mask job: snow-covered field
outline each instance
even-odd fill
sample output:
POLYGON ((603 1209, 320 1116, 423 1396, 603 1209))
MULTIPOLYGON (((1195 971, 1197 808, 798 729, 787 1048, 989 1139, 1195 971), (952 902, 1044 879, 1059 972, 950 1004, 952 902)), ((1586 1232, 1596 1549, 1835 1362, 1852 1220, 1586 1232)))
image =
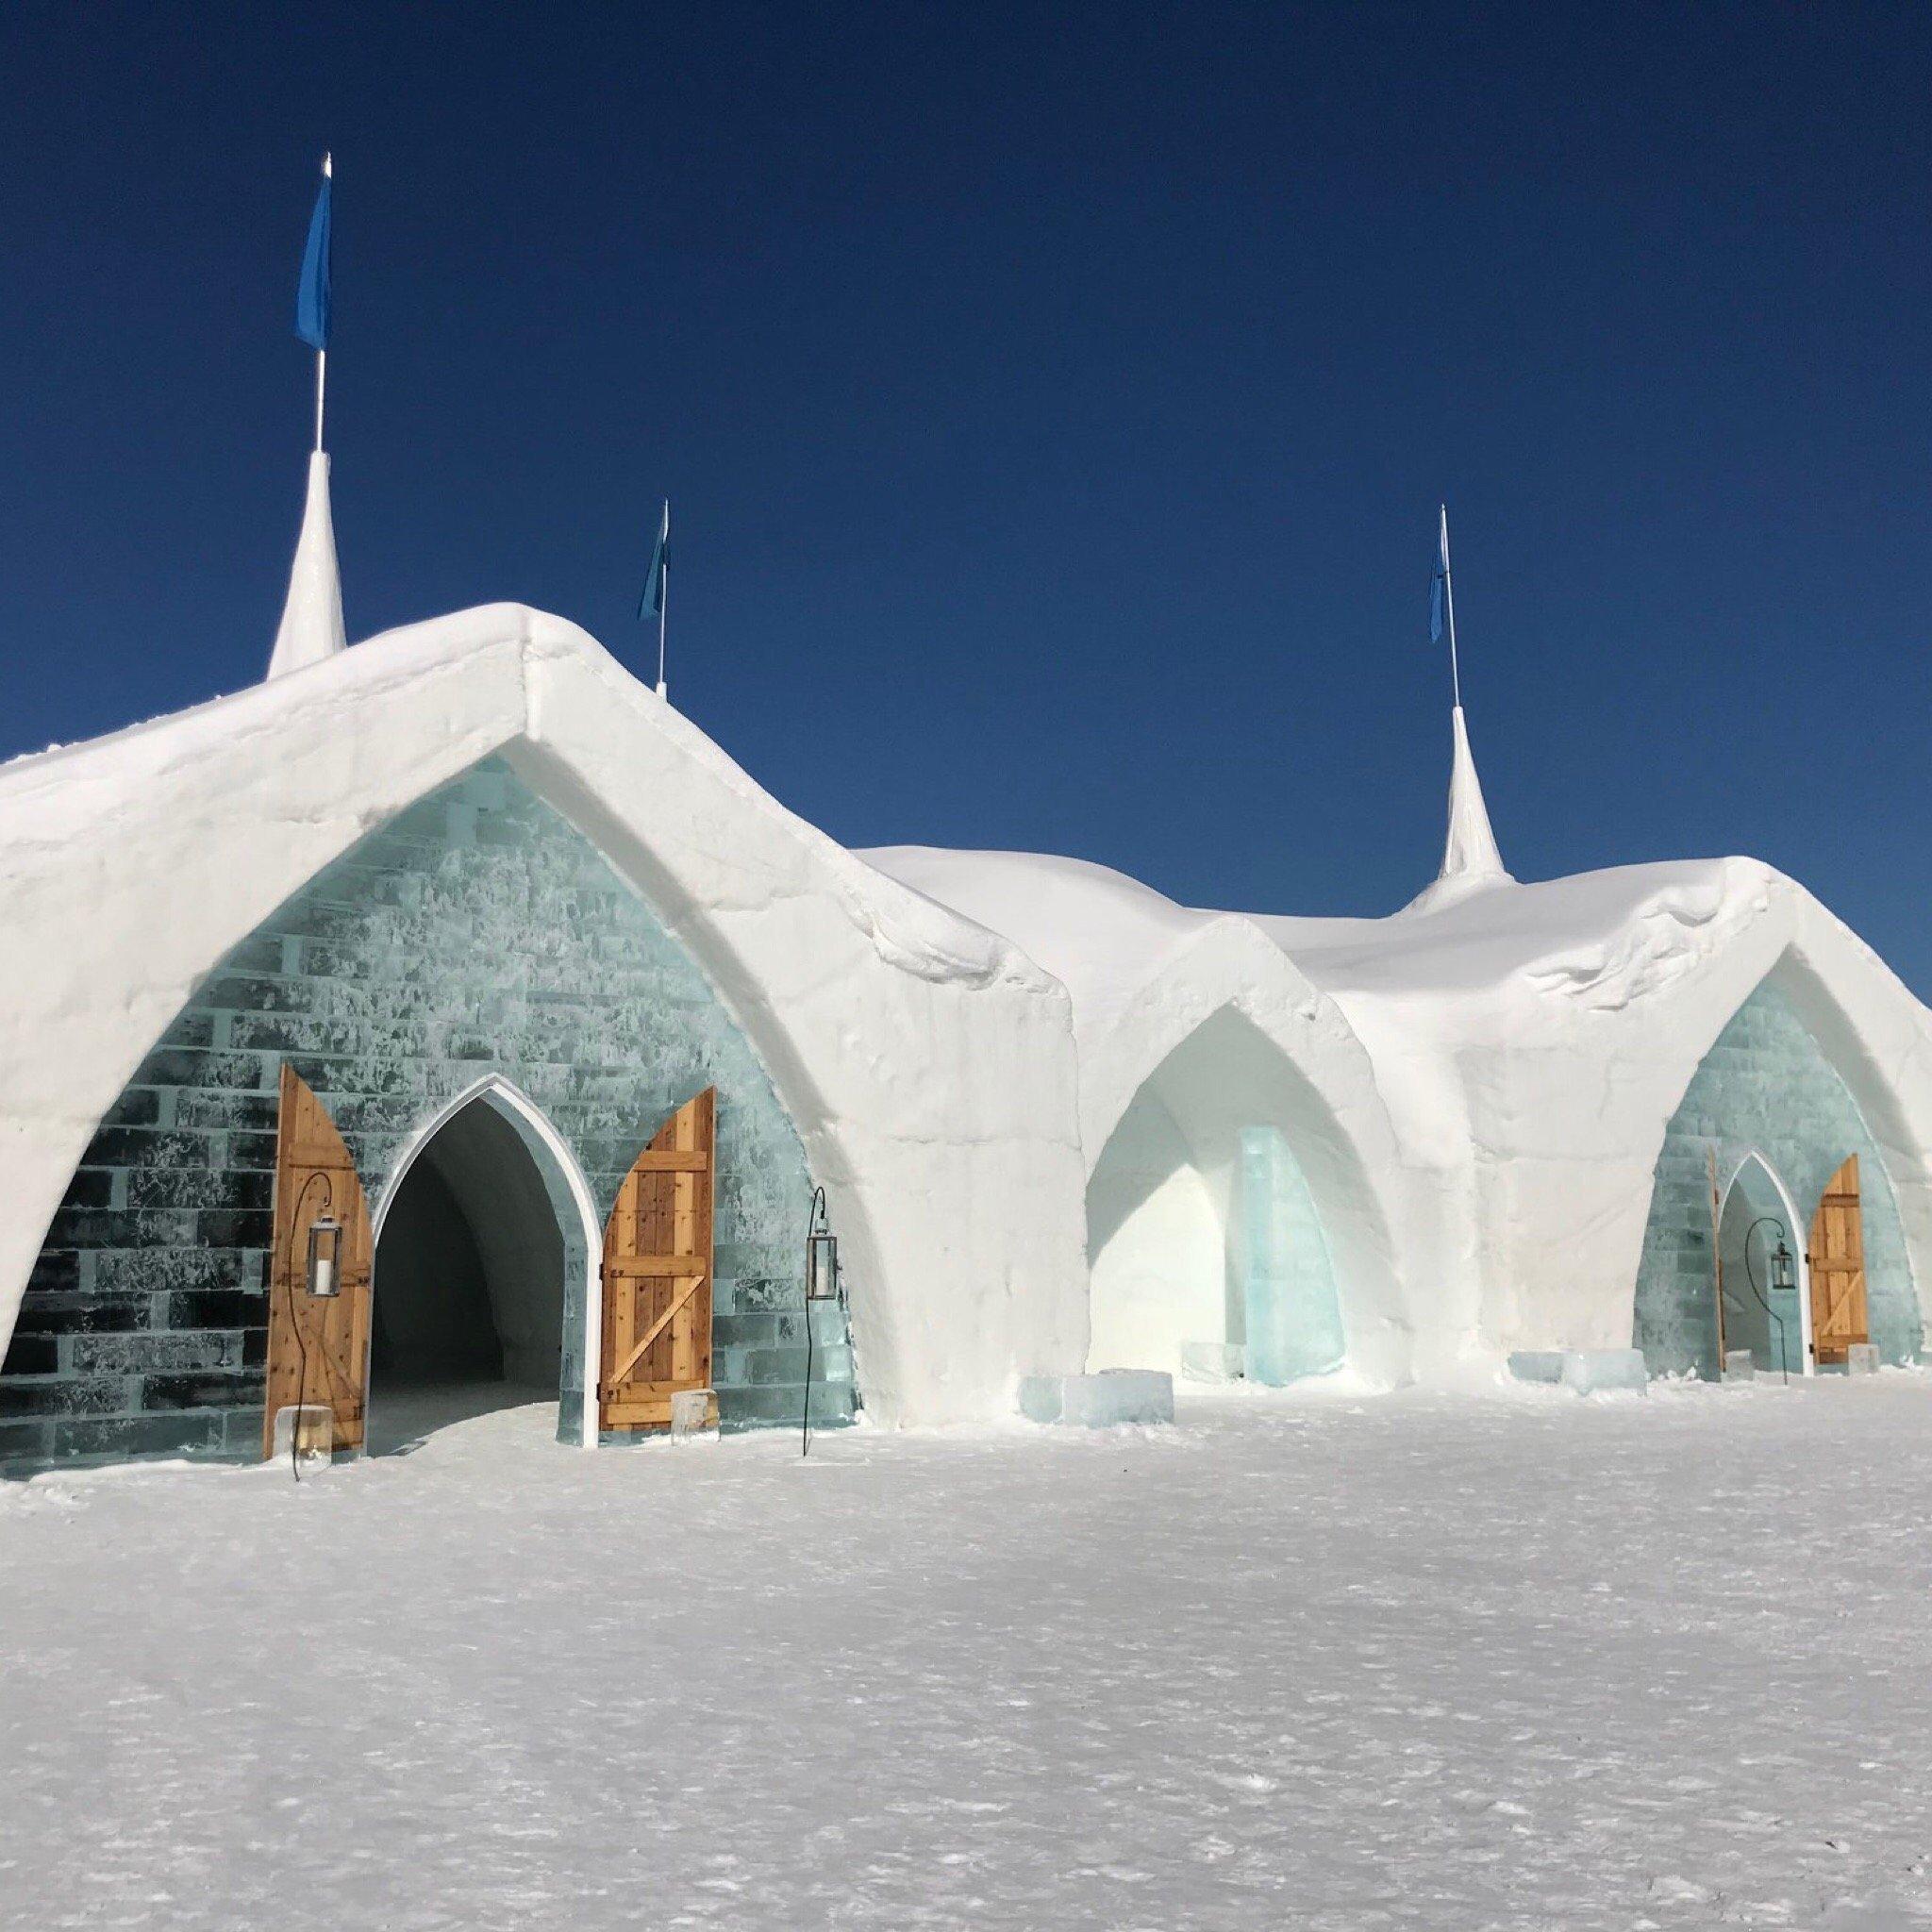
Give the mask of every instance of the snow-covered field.
POLYGON ((1527 1389, 1484 1397, 1189 1395, 1172 1431, 820 1437, 807 1465, 783 1435, 591 1456, 555 1446, 542 1410, 511 1410, 445 1429, 419 1450, 291 1484, 287 1471, 141 1470, 0 1486, 0 1919, 6 1926, 439 1927, 1614 1927, 1932 1924, 1932 1595, 1927 1595, 1932 1378, 1900 1373, 1871 1380, 1588 1399, 1527 1389))

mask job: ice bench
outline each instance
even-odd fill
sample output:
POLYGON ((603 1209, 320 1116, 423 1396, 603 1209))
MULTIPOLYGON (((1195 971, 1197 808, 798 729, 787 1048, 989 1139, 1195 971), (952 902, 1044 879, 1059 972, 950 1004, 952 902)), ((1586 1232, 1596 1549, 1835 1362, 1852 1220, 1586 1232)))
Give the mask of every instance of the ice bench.
POLYGON ((1172 1424, 1174 1412, 1172 1375, 1161 1372, 1110 1370, 1091 1374, 1026 1376, 1019 1384, 1018 1401, 1021 1413, 1035 1423, 1094 1426, 1124 1424, 1172 1424))
POLYGON ((1512 1353, 1508 1359, 1509 1372, 1518 1380, 1557 1384, 1583 1394, 1608 1390, 1630 1390, 1641 1392, 1647 1388, 1648 1374, 1641 1352, 1634 1348, 1587 1351, 1531 1351, 1512 1353))

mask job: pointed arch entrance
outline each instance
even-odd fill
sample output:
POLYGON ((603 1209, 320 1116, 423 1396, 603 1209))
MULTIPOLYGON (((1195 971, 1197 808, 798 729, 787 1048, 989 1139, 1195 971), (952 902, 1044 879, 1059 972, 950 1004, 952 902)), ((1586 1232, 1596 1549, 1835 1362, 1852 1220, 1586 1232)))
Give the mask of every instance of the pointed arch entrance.
POLYGON ((374 1220, 375 1260, 368 1368, 370 1447, 378 1452, 409 1442, 439 1423, 554 1395, 559 1441, 595 1444, 595 1405, 584 1402, 589 1333, 596 1307, 593 1268, 603 1234, 591 1189, 569 1146, 535 1104, 508 1079, 491 1074, 448 1103, 416 1137, 396 1162, 374 1220))
POLYGON ((1740 1162, 1725 1190, 1718 1219, 1720 1284, 1724 1314, 1725 1352, 1749 1351, 1757 1369, 1796 1375, 1811 1372, 1810 1312, 1802 1231, 1794 1202, 1782 1177, 1760 1152, 1754 1150, 1740 1162), (1781 1241, 1792 1255, 1792 1287, 1777 1289, 1771 1257, 1781 1241))
MULTIPOLYGON (((328 1398, 345 1448, 360 1441, 361 1371, 369 1360, 350 1331, 373 1243, 342 1254, 344 1291, 328 1321, 286 1291, 309 1224, 357 1222, 351 1174, 384 1204, 399 1162, 496 1073, 541 1108, 533 1158, 569 1237, 586 1221, 578 1186, 607 1207, 644 1142, 688 1098, 714 1085, 729 1182, 716 1191, 719 1347, 712 1358, 722 1428, 782 1424, 804 1407, 803 1283, 798 1205, 811 1199, 811 1174, 798 1132, 735 1008, 641 885, 649 855, 595 816, 596 840, 532 784, 579 803, 555 774, 492 756, 372 829, 239 941, 171 1021, 104 1118, 73 1176, 71 1200, 48 1231, 25 1335, 46 1367, 29 1369, 35 1388, 14 1391, 33 1357, 19 1349, 0 1367, 0 1403, 45 1420, 0 1427, 8 1460, 121 1459, 158 1454, 253 1457, 264 1453, 269 1414, 303 1401, 302 1367, 312 1326, 344 1350, 328 1398), (293 1187, 278 1185, 278 1085, 285 1065, 308 1082, 330 1124, 293 1187), (55 1337, 71 1332, 84 1282, 89 1329, 115 1335, 112 1380, 83 1366, 55 1337)), ((854 1356, 844 1308, 828 1305, 814 1318, 813 1413, 848 1421, 858 1406, 854 1356)), ((567 1439, 594 1441, 574 1352, 566 1355, 559 1416, 567 1439)), ((844 1223, 864 1252, 862 1216, 844 1223)))
POLYGON ((1245 1374, 1251 1379, 1275 1386, 1341 1366, 1350 1346, 1330 1237, 1303 1162, 1339 1131, 1316 1092, 1272 1040, 1241 1011, 1224 1006, 1182 1040, 1141 1084, 1096 1160, 1087 1191, 1091 1298, 1089 1367, 1245 1374))
MULTIPOLYGON (((1855 1333, 1863 1328, 1884 1360, 1915 1359, 1924 1339, 1909 1253, 1883 1147, 1824 1039, 1836 1039, 1828 998, 1815 981, 1786 962, 1774 969, 1737 1008, 1692 1072, 1662 1135, 1635 1286, 1632 1336, 1654 1375, 1691 1374, 1709 1380, 1720 1374, 1714 1306, 1713 1188, 1727 1207, 1733 1179, 1741 1178, 1787 1230, 1805 1305, 1788 1328, 1802 1328, 1809 1368, 1841 1369, 1855 1333), (1857 1213, 1856 1268, 1839 1265, 1853 1260, 1851 1217, 1857 1213), (1847 1199, 1856 1157, 1857 1206, 1847 1199)), ((1736 1258, 1724 1268, 1727 1294, 1750 1301, 1736 1225, 1728 1231, 1736 1258)), ((1723 1258, 1726 1233, 1721 1212, 1716 1232, 1723 1258)))

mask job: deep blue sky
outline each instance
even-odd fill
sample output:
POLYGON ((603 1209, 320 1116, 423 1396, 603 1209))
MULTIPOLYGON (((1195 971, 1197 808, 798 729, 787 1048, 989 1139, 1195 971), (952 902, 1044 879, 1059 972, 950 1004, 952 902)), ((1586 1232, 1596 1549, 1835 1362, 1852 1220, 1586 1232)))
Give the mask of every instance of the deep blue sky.
POLYGON ((0 753, 81 738, 250 682, 266 662, 298 516, 311 363, 291 332, 293 283, 321 148, 339 158, 330 445, 350 636, 499 597, 570 615, 641 665, 648 643, 631 615, 659 494, 675 500, 672 680, 675 700, 779 797, 841 840, 1051 848, 1122 866, 1184 901, 1275 910, 1386 912, 1427 882, 1439 857, 1448 754, 1447 672, 1425 629, 1435 502, 1450 502, 1469 714, 1504 856, 1524 878, 1648 858, 1753 852, 1810 884, 1924 991, 1932 990, 1932 15, 1921 7, 735 7, 9 8, 1 26, 0 248, 0 753))

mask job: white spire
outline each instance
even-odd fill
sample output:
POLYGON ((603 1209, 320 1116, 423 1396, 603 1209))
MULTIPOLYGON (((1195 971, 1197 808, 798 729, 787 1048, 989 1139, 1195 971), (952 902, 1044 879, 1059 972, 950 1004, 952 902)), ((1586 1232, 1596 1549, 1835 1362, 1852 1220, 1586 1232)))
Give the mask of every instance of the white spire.
POLYGON ((318 449, 309 456, 307 499, 285 606, 267 675, 271 678, 317 663, 347 648, 330 506, 328 455, 318 449))
POLYGON ((1486 885, 1514 883, 1500 858, 1470 746, 1463 709, 1458 704, 1453 708, 1453 761, 1448 804, 1448 824, 1442 865, 1438 879, 1407 908, 1412 911, 1432 909, 1486 885))
POLYGON ((1470 746, 1463 708, 1458 705, 1453 708, 1453 758, 1447 836, 1441 878, 1508 878, 1493 834, 1470 746))

